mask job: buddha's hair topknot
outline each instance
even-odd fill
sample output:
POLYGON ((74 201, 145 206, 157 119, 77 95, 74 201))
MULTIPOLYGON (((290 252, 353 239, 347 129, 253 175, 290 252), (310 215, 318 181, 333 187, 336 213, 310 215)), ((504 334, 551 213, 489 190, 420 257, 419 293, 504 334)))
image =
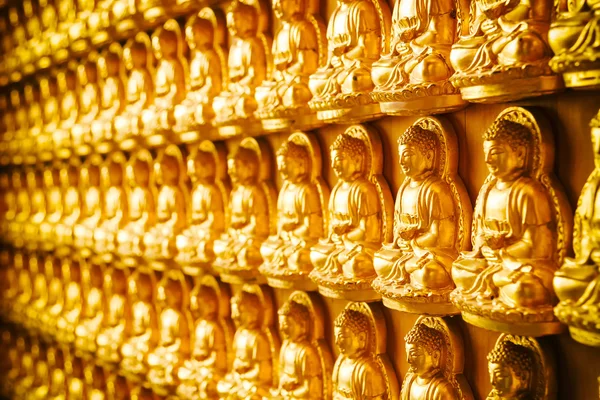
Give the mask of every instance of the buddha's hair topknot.
POLYGON ((502 364, 508 366, 521 379, 525 379, 530 371, 533 371, 535 367, 534 357, 531 350, 523 346, 521 346, 509 341, 504 341, 498 345, 488 354, 487 359, 489 363, 502 364))
POLYGON ((420 152, 434 151, 438 146, 438 138, 436 134, 432 131, 426 129, 421 126, 417 125, 412 125, 402 134, 398 140, 398 145, 413 145, 419 148, 420 152))
POLYGON ((485 141, 490 141, 495 140, 506 141, 513 150, 524 147, 527 148, 531 141, 531 132, 527 127, 519 123, 505 119, 498 119, 488 128, 483 137, 485 141))
POLYGON ((336 138, 335 142, 331 145, 331 150, 345 153, 347 156, 354 157, 359 157, 363 158, 366 152, 366 148, 365 143, 361 140, 352 136, 345 134, 341 134, 336 138))
POLYGON ((356 333, 363 332, 367 332, 368 340, 372 337, 371 334, 371 325, 368 317, 364 314, 358 311, 350 309, 345 309, 336 319, 334 323, 335 327, 346 327, 350 330, 356 333))
POLYGON ((412 328, 405 337, 406 344, 418 344, 425 348, 428 353, 431 354, 436 351, 441 351, 444 347, 444 338, 442 333, 438 330, 421 323, 412 328))
POLYGON ((277 156, 282 156, 288 158, 292 158, 307 161, 309 157, 308 151, 306 147, 295 143, 291 141, 285 141, 279 148, 277 152, 277 156))

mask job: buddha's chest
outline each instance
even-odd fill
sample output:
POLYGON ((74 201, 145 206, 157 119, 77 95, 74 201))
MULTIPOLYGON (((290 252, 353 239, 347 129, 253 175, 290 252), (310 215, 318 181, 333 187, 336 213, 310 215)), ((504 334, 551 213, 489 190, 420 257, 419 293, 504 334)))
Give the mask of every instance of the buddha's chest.
POLYGON ((341 185, 335 193, 335 198, 334 196, 333 204, 334 210, 336 214, 349 215, 350 203, 349 205, 351 191, 349 186, 341 185))
POLYGON ((427 397, 428 385, 419 383, 415 380, 411 385, 410 388, 410 392, 409 390, 410 395, 409 398, 411 399, 422 400, 428 400, 429 398, 427 397))
POLYGON ((419 187, 412 187, 409 185, 402 191, 401 204, 401 214, 417 215, 418 209, 418 201, 419 187))
POLYGON ((298 356, 299 349, 297 345, 293 343, 289 343, 287 347, 285 352, 283 355, 283 363, 284 361, 283 369, 286 374, 295 376, 298 375, 295 366, 296 364, 296 360, 298 356))
POLYGON ((253 356, 253 350, 255 342, 254 335, 247 331, 243 331, 236 339, 236 357, 240 360, 248 361, 252 360, 253 356))
POLYGON ((346 393, 352 393, 352 378, 355 365, 350 359, 345 359, 342 363, 339 368, 337 383, 337 390, 346 393))
POLYGON ((485 219, 490 219, 502 221, 506 220, 507 214, 507 208, 509 197, 510 189, 500 189, 493 187, 489 192, 487 198, 485 201, 485 219))

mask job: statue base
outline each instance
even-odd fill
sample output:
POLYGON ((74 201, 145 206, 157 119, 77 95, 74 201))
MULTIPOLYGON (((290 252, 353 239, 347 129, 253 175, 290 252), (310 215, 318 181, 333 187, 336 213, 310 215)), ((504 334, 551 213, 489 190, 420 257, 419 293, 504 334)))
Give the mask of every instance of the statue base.
POLYGON ((340 299, 357 302, 376 302, 381 300, 381 295, 374 290, 365 288, 363 289, 347 289, 336 287, 318 285, 318 290, 320 294, 326 297, 336 299, 340 299))
POLYGON ((244 284, 248 283, 255 284, 262 284, 266 283, 266 279, 256 271, 233 271, 225 269, 221 269, 217 267, 214 267, 215 270, 219 275, 222 282, 230 284, 244 284))
POLYGON ((305 291, 314 291, 318 290, 318 286, 309 278, 307 274, 294 274, 290 273, 284 274, 273 274, 268 271, 260 270, 261 274, 266 277, 267 283, 271 287, 279 289, 289 289, 305 291))
POLYGON ((591 305, 578 306, 572 301, 562 301, 554 309, 554 313, 560 322, 568 326, 572 338, 578 342, 589 346, 600 347, 600 331, 597 326, 600 319, 598 311, 599 307, 596 305, 591 305))
MULTIPOLYGON (((456 111, 466 107, 469 104, 464 100, 460 94, 447 94, 449 95, 427 96, 411 99, 380 102, 381 111, 387 115, 398 116, 420 116, 447 113, 456 111)), ((376 95, 374 92, 373 96, 375 99, 376 95)), ((402 97, 399 93, 398 97, 402 97)))
POLYGON ((114 150, 116 146, 113 142, 108 141, 104 141, 99 143, 95 146, 95 151, 101 154, 107 154, 114 150))
POLYGON ((102 30, 94 35, 91 39, 91 44, 95 47, 101 47, 105 45, 111 41, 111 38, 108 31, 104 30, 102 30))
POLYGON ((460 314, 460 311, 450 302, 437 302, 417 301, 401 298, 388 297, 383 294, 382 299, 383 304, 388 308, 408 313, 432 316, 437 316, 441 317, 446 316, 460 314))
POLYGON ((256 136, 260 135, 264 133, 263 127, 260 121, 253 119, 239 119, 222 125, 218 125, 219 139, 225 139, 230 138, 238 136, 249 137, 256 136))
POLYGON ((202 276, 208 274, 212 275, 216 275, 211 266, 210 263, 204 262, 176 261, 181 266, 181 270, 188 276, 197 277, 202 276))
POLYGON ((132 136, 134 135, 127 137, 120 141, 119 146, 120 149, 124 151, 131 151, 135 149, 137 147, 142 146, 144 142, 140 136, 132 136))
POLYGON ((468 323, 475 326, 489 330, 498 332, 507 333, 524 336, 536 337, 559 334, 565 331, 565 327, 559 322, 536 322, 532 323, 522 322, 516 322, 502 321, 488 318, 483 316, 463 311, 461 313, 464 320, 468 323))
POLYGON ((37 68, 40 70, 42 70, 47 69, 51 67, 53 62, 52 63, 52 58, 49 56, 43 56, 38 60, 37 64, 37 68))
POLYGON ((155 6, 148 9, 143 12, 143 18, 145 23, 150 24, 155 24, 161 20, 166 18, 167 10, 163 7, 159 6, 155 6))
POLYGON ((319 119, 316 113, 311 113, 301 112, 306 109, 293 109, 285 112, 257 113, 257 117, 261 120, 262 126, 264 130, 271 133, 275 132, 290 131, 308 131, 319 128, 325 124, 319 119))
POLYGON ((570 88, 592 90, 600 88, 600 69, 593 70, 585 70, 565 72, 563 73, 563 77, 566 87, 570 88))
POLYGON ((203 140, 215 140, 219 138, 219 132, 216 128, 208 124, 207 124, 179 131, 174 133, 178 138, 178 142, 186 144, 194 143, 203 140))
POLYGON ((133 18, 128 18, 130 19, 126 19, 119 22, 115 25, 115 30, 118 36, 129 36, 132 32, 137 30, 137 27, 135 22, 133 18))
POLYGON ((377 102, 372 104, 362 105, 358 105, 348 108, 333 109, 318 111, 317 114, 319 120, 328 123, 335 123, 354 124, 376 119, 384 115, 381 111, 380 105, 377 102))
POLYGON ((595 347, 600 347, 600 332, 593 332, 583 329, 576 327, 570 326, 569 329, 570 334, 573 339, 578 342, 585 345, 595 347))
MULTIPOLYGON (((494 76, 494 82, 486 83, 485 78, 471 77, 475 82, 479 81, 482 83, 469 86, 464 86, 460 87, 461 94, 463 99, 471 102, 484 103, 500 103, 512 101, 554 93, 563 89, 563 81, 561 76, 557 75, 551 75, 527 77, 516 77, 512 76, 511 69, 501 72, 494 76)), ((469 79, 462 75, 461 80, 469 79)))

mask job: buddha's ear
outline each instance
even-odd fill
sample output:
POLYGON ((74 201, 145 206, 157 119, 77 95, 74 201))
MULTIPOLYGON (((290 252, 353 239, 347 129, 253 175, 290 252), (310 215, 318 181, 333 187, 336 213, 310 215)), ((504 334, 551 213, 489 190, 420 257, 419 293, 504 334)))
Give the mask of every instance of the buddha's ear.
POLYGON ((431 353, 431 355, 434 366, 439 366, 441 361, 441 352, 438 348, 431 353))

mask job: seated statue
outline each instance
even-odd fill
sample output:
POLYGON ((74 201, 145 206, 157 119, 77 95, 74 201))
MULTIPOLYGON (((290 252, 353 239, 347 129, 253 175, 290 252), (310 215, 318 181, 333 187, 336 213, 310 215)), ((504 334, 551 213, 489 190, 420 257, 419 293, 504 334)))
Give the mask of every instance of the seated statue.
POLYGON ((444 314, 453 309, 448 296, 455 287, 451 275, 452 262, 458 257, 458 251, 466 247, 471 213, 470 203, 461 181, 456 174, 456 169, 449 170, 454 163, 450 160, 458 151, 453 133, 442 128, 435 119, 425 118, 410 126, 398 140, 400 165, 405 178, 398 192, 394 216, 394 242, 384 245, 375 255, 374 265, 378 275, 373 287, 399 309, 421 313, 420 306, 427 307, 427 314, 439 313, 444 314), (444 165, 440 165, 440 160, 445 160, 444 165))
POLYGON ((231 125, 239 121, 252 120, 257 107, 257 103, 254 97, 256 89, 267 77, 268 62, 267 58, 268 50, 265 45, 268 41, 265 24, 261 21, 265 19, 265 10, 260 0, 245 1, 233 0, 227 8, 227 25, 231 42, 227 64, 228 72, 227 87, 213 100, 213 107, 215 114, 215 124, 220 125, 231 125))
POLYGON ((395 374, 384 353, 378 353, 377 341, 386 339, 379 335, 385 335, 385 328, 381 329, 376 328, 374 316, 365 310, 371 308, 365 303, 350 303, 334 320, 334 338, 340 353, 333 367, 332 383, 333 387, 333 400, 359 399, 390 400, 398 398, 397 385, 395 374))
POLYGON ((101 328, 101 324, 103 320, 106 300, 104 290, 104 273, 103 269, 100 265, 92 264, 84 268, 82 275, 81 283, 83 295, 78 301, 83 301, 81 312, 77 326, 75 330, 75 345, 76 349, 82 352, 94 354, 97 348, 96 342, 96 338, 101 328))
POLYGON ((450 52, 450 61, 456 73, 451 79, 452 84, 459 88, 464 99, 478 101, 505 101, 551 93, 560 89, 563 81, 552 72, 548 64, 552 56, 552 52, 548 43, 548 31, 553 11, 553 1, 545 0, 533 4, 527 1, 520 0, 507 3, 475 0, 470 6, 469 29, 462 33, 450 52))
POLYGON ((94 240, 94 246, 96 254, 108 254, 112 255, 116 249, 116 241, 119 230, 127 223, 128 219, 127 210, 127 196, 123 187, 124 173, 124 165, 125 159, 123 153, 113 153, 102 166, 101 169, 103 192, 103 214, 99 226, 95 229, 93 234, 94 240))
POLYGON ((473 400, 473 395, 468 384, 462 375, 463 361, 463 349, 452 345, 463 341, 456 342, 452 340, 458 331, 451 331, 444 319, 432 317, 420 317, 413 327, 405 337, 407 359, 409 366, 409 371, 404 379, 400 396, 400 400, 473 400))
MULTIPOLYGON (((263 261, 260 252, 260 245, 268 238, 271 223, 269 205, 271 193, 265 189, 265 182, 261 180, 260 170, 262 161, 258 153, 250 146, 244 148, 243 143, 228 161, 229 175, 232 181, 233 187, 229 201, 230 223, 227 232, 214 242, 214 251, 216 258, 213 266, 223 279, 234 279, 233 275, 242 279, 252 279, 258 275, 258 268, 263 261)), ((247 143, 258 143, 250 139, 247 143)))
POLYGON ((57 244, 61 247, 69 249, 74 245, 74 229, 81 216, 81 206, 80 189, 78 184, 79 164, 74 163, 70 165, 64 165, 61 169, 59 175, 62 198, 62 215, 60 220, 56 226, 56 232, 57 244))
POLYGON ((145 255, 152 260, 164 260, 174 258, 176 250, 175 242, 177 235, 187 226, 186 189, 182 177, 184 170, 181 153, 176 146, 170 146, 163 152, 155 162, 154 166, 156 183, 159 187, 156 205, 156 224, 144 236, 143 243, 145 247, 145 255))
POLYGON ((270 284, 278 286, 290 286, 284 281, 295 282, 302 286, 314 286, 308 277, 313 268, 310 256, 310 249, 323 235, 326 228, 323 217, 323 210, 328 192, 320 177, 315 177, 315 169, 319 168, 320 160, 312 156, 311 143, 309 137, 301 133, 296 133, 282 145, 277 152, 277 162, 279 171, 284 183, 278 197, 278 230, 277 235, 271 236, 261 245, 261 252, 264 262, 260 268, 260 272, 268 278, 270 284))
POLYGON ((68 150, 72 147, 71 130, 78 119, 79 113, 79 79, 76 72, 76 64, 70 63, 67 68, 59 70, 57 74, 57 78, 59 97, 60 101, 59 106, 59 121, 58 128, 54 131, 49 131, 52 136, 52 140, 55 151, 64 150, 68 150))
POLYGON ((71 129, 71 136, 72 144, 76 152, 81 155, 87 155, 92 141, 91 132, 91 124, 95 121, 99 114, 101 101, 101 94, 98 80, 97 57, 97 53, 91 53, 86 60, 79 65, 77 69, 78 82, 79 86, 78 98, 79 110, 77 120, 71 129))
POLYGON ((178 371, 184 360, 188 359, 190 354, 190 344, 192 325, 191 317, 188 310, 189 294, 185 278, 182 273, 179 279, 174 279, 171 275, 159 288, 159 300, 164 304, 159 319, 159 344, 152 352, 148 354, 147 361, 148 368, 147 379, 155 393, 162 395, 174 392, 178 384, 178 371))
POLYGON ((290 400, 308 399, 313 400, 327 398, 330 393, 329 382, 332 366, 332 361, 330 351, 324 343, 322 332, 317 333, 318 326, 324 322, 319 319, 313 308, 315 305, 305 292, 294 292, 287 301, 278 311, 280 331, 283 337, 283 342, 279 353, 278 376, 278 387, 271 390, 271 398, 290 400))
POLYGON ((154 194, 151 188, 152 180, 152 158, 149 152, 145 150, 141 150, 130 158, 126 165, 125 170, 126 179, 129 187, 127 192, 128 198, 127 202, 128 206, 128 221, 125 225, 117 234, 117 251, 120 256, 125 259, 131 257, 135 258, 143 255, 143 238, 145 233, 154 225, 156 217, 156 211, 154 194))
POLYGON ((371 152, 369 134, 361 127, 355 131, 351 128, 344 133, 339 135, 331 147, 332 168, 339 179, 332 191, 329 203, 329 219, 330 233, 328 238, 322 240, 311 249, 310 258, 315 268, 309 276, 329 296, 352 299, 378 299, 379 295, 372 290, 371 283, 376 277, 373 261, 374 254, 391 231, 389 221, 391 214, 389 209, 391 205, 390 198, 386 196, 382 190, 389 190, 385 181, 380 180, 379 171, 373 170, 374 161, 371 154, 381 154, 381 150, 371 152))
POLYGON ((388 3, 377 0, 344 0, 339 2, 329 20, 326 37, 328 42, 328 58, 326 63, 309 77, 309 86, 314 98, 309 103, 312 108, 319 111, 342 109, 339 114, 333 117, 323 114, 318 118, 332 121, 352 115, 356 118, 366 118, 380 115, 379 106, 372 101, 370 93, 375 87, 371 74, 372 64, 388 51, 389 44, 387 43, 390 29, 390 13, 388 3))
POLYGON ((176 245, 178 254, 177 261, 183 265, 193 264, 209 270, 213 267, 209 264, 215 259, 213 247, 214 243, 225 231, 225 205, 229 195, 227 182, 223 178, 225 167, 223 152, 211 142, 203 142, 200 148, 192 151, 187 160, 187 173, 192 183, 191 202, 191 217, 190 226, 181 232, 176 239, 176 245))
POLYGON ((63 201, 60 183, 59 169, 55 166, 51 168, 44 170, 44 187, 46 199, 45 217, 39 228, 41 248, 46 251, 53 250, 56 244, 57 236, 56 228, 61 219, 63 211, 63 201))
POLYGON ((151 135, 165 131, 169 131, 174 124, 173 116, 174 108, 184 100, 186 95, 186 80, 187 66, 182 54, 183 41, 179 24, 174 20, 169 20, 152 35, 152 45, 157 64, 154 80, 154 101, 142 114, 142 122, 145 135, 151 135))
POLYGON ((122 49, 119 43, 112 43, 109 48, 104 51, 97 60, 97 67, 100 77, 100 109, 96 118, 91 125, 91 131, 93 143, 95 146, 105 141, 112 140, 113 136, 113 121, 117 115, 119 115, 124 108, 125 104, 124 70, 122 58, 122 49))
POLYGON ((148 36, 145 32, 140 32, 134 38, 129 40, 125 46, 123 53, 123 59, 127 72, 127 81, 124 110, 119 115, 115 116, 114 125, 115 140, 121 142, 128 138, 139 136, 142 121, 141 117, 144 111, 153 103, 154 95, 154 84, 151 73, 153 62, 150 40, 148 36))
POLYGON ((36 254, 34 253, 29 256, 29 261, 28 261, 31 285, 31 294, 26 304, 23 305, 21 312, 20 322, 29 330, 34 332, 38 330, 41 315, 47 304, 47 283, 44 268, 44 259, 36 254))
POLYGON ((82 296, 84 294, 82 289, 80 265, 77 260, 70 260, 62 265, 62 278, 64 282, 64 301, 61 312, 57 320, 56 329, 56 338, 63 343, 73 343, 75 340, 75 331, 79 321, 83 307, 82 296))
POLYGON ((225 36, 225 23, 221 14, 208 7, 201 10, 198 14, 191 17, 186 24, 185 31, 185 38, 190 51, 190 58, 189 73, 190 87, 184 100, 174 108, 175 131, 184 133, 210 124, 215 116, 212 106, 212 101, 222 90, 225 67, 224 63, 225 57, 223 47, 225 36))
MULTIPOLYGON (((57 76, 44 76, 40 78, 40 88, 42 115, 41 114, 42 126, 42 130, 36 140, 37 153, 44 159, 48 159, 52 157, 53 146, 53 142, 52 138, 53 132, 57 130, 60 123, 60 102, 58 82, 57 76)), ((58 71, 56 75, 61 74, 58 71)))
MULTIPOLYGON (((40 325, 42 332, 49 335, 51 337, 56 337, 58 321, 63 310, 65 301, 65 290, 66 284, 63 284, 63 276, 62 272, 63 266, 58 259, 53 259, 52 262, 45 264, 46 271, 47 291, 47 303, 46 308, 41 316, 40 325)), ((65 259, 61 263, 69 263, 69 259, 65 259)))
POLYGON ((8 224, 7 228, 8 234, 8 240, 14 247, 23 247, 23 234, 25 223, 29 218, 31 211, 29 188, 24 184, 26 181, 26 175, 25 171, 19 171, 15 170, 12 174, 12 190, 14 194, 14 211, 8 215, 8 224))
POLYGON ((38 169, 34 170, 33 169, 26 172, 26 183, 27 189, 30 194, 29 207, 30 207, 29 216, 26 222, 23 226, 23 239, 26 246, 34 250, 42 239, 40 234, 41 226, 44 222, 47 213, 46 200, 46 181, 44 178, 44 172, 38 169))
POLYGON ((374 99, 383 102, 382 109, 392 114, 415 113, 416 108, 423 113, 424 96, 432 105, 424 105, 430 112, 444 112, 463 107, 467 104, 461 99, 459 91, 448 82, 454 71, 450 63, 450 52, 456 36, 457 25, 466 23, 462 14, 457 12, 457 2, 449 0, 440 0, 433 2, 425 2, 421 0, 403 0, 395 3, 392 16, 392 36, 390 40, 390 51, 373 64, 371 76, 375 85, 374 99))
POLYGON ((74 240, 76 249, 80 251, 84 256, 90 252, 94 244, 94 232, 99 227, 102 217, 102 196, 100 186, 100 168, 99 164, 101 160, 96 159, 96 163, 93 163, 89 157, 90 161, 83 164, 80 170, 80 180, 82 201, 81 214, 80 218, 74 228, 74 240))
POLYGON ((121 358, 120 353, 120 347, 129 335, 131 325, 130 320, 131 313, 130 304, 128 296, 128 283, 125 270, 113 268, 112 271, 107 271, 107 278, 105 279, 106 309, 102 323, 96 339, 97 350, 96 355, 99 359, 106 362, 115 364, 119 362, 121 358))
POLYGON ((600 334, 597 309, 600 302, 600 236, 597 230, 599 218, 598 199, 598 188, 600 184, 600 119, 597 115, 592 121, 592 142, 594 153, 595 169, 590 175, 581 192, 575 216, 575 222, 573 244, 575 251, 576 258, 566 258, 562 266, 554 275, 553 286, 560 303, 554 309, 555 314, 561 322, 569 326, 572 337, 576 340, 587 345, 598 346, 600 342, 600 334))
MULTIPOLYGON (((311 0, 294 1, 286 0, 278 0, 273 3, 275 14, 280 23, 274 39, 271 54, 273 58, 274 71, 271 77, 263 82, 261 86, 256 89, 256 98, 258 106, 257 116, 262 119, 293 118, 291 119, 310 118, 312 112, 308 107, 308 103, 313 97, 308 84, 310 75, 316 72, 326 61, 325 27, 319 15, 318 2, 311 0)), ((315 122, 306 121, 306 124, 294 124, 294 128, 314 126, 315 122)))
POLYGON ((189 360, 184 361, 178 372, 180 383, 176 391, 179 398, 183 400, 206 399, 217 398, 217 382, 224 377, 229 367, 228 358, 231 348, 230 344, 233 338, 233 331, 230 319, 221 312, 223 299, 228 300, 228 296, 224 296, 218 282, 210 275, 200 281, 192 293, 191 308, 198 315, 194 315, 195 323, 194 339, 189 360))
POLYGON ((121 348, 121 355, 122 359, 120 365, 121 370, 128 376, 145 377, 147 373, 147 367, 146 359, 147 355, 153 351, 158 342, 158 322, 157 309, 154 303, 155 295, 155 284, 153 277, 154 272, 150 271, 136 271, 129 278, 129 296, 131 304, 131 335, 126 339, 121 348))
POLYGON ((543 179, 537 174, 551 170, 552 158, 547 154, 543 157, 544 165, 534 165, 532 160, 540 160, 542 133, 531 126, 536 126, 536 122, 532 115, 520 108, 509 108, 502 113, 484 134, 484 153, 490 176, 480 191, 475 208, 472 238, 474 251, 461 253, 452 268, 452 277, 457 287, 451 297, 454 304, 466 315, 477 315, 479 323, 490 329, 498 328, 498 321, 507 321, 510 314, 510 326, 516 326, 519 321, 531 325, 532 321, 541 324, 528 327, 535 332, 539 329, 560 329, 553 315, 552 308, 555 303, 555 295, 552 286, 553 275, 558 268, 564 244, 559 243, 558 231, 570 238, 571 224, 568 208, 558 189, 549 184, 550 179, 543 179))
POLYGON ((238 325, 233 341, 234 361, 229 373, 217 383, 217 392, 220 399, 231 400, 255 400, 262 399, 270 393, 274 381, 273 360, 276 355, 275 338, 270 326, 265 326, 263 319, 266 312, 271 312, 271 310, 265 310, 265 304, 261 304, 261 300, 258 294, 243 290, 232 298, 231 310, 233 319, 238 325))

